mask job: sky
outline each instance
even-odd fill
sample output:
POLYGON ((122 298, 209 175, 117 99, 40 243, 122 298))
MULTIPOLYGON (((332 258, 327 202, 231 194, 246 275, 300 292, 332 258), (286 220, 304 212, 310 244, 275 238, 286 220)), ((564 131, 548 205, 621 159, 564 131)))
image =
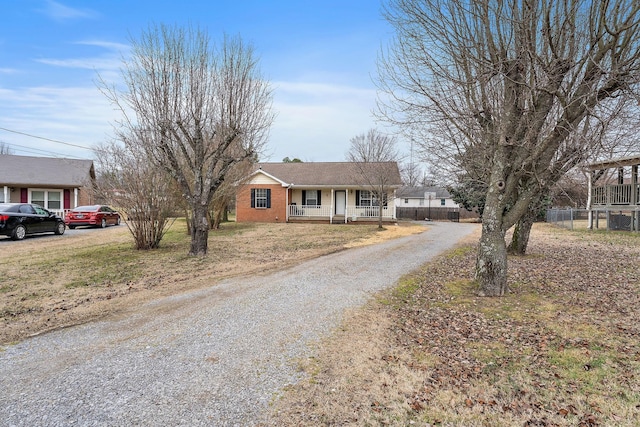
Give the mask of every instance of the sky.
POLYGON ((260 70, 274 88, 273 107, 276 117, 262 161, 280 161, 285 157, 298 158, 304 161, 344 161, 351 138, 372 128, 384 129, 384 123, 378 123, 372 115, 376 101, 376 57, 392 35, 390 27, 381 16, 380 0, 183 0, 179 1, 145 0, 0 0, 0 139, 15 155, 67 157, 94 159, 92 147, 113 138, 112 124, 120 117, 100 91, 97 82, 99 78, 116 85, 119 81, 122 59, 127 57, 130 42, 151 26, 159 24, 200 27, 206 29, 213 40, 221 40, 224 34, 241 36, 243 40, 252 43, 260 59, 260 70))

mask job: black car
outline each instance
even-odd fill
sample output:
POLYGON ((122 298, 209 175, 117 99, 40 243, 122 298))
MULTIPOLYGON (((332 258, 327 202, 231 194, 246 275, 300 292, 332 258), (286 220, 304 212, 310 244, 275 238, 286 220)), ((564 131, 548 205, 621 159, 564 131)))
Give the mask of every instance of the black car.
POLYGON ((0 235, 5 235, 10 237, 14 240, 23 240, 27 234, 32 234, 52 232, 58 235, 62 235, 65 231, 65 224, 62 218, 35 204, 17 203, 0 203, 0 235))

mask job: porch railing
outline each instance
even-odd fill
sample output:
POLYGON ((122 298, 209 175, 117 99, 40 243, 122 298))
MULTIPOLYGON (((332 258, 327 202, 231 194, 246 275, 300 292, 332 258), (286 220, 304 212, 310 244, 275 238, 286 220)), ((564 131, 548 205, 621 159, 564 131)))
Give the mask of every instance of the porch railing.
POLYGON ((331 212, 331 205, 288 205, 289 217, 329 217, 331 212))
MULTIPOLYGON (((289 217, 306 218, 316 217, 325 218, 329 218, 331 215, 331 205, 325 205, 318 206, 312 205, 288 205, 288 211, 289 217)), ((376 206, 371 207, 355 206, 347 206, 345 210, 345 215, 332 215, 335 216, 345 216, 349 218, 355 217, 360 218, 378 218, 379 212, 379 208, 376 206)), ((393 218, 393 211, 392 207, 383 207, 383 218, 393 218)))
POLYGON ((616 184, 597 187, 592 189, 592 205, 608 206, 611 205, 636 205, 640 204, 640 184, 616 184))
POLYGON ((58 209, 48 209, 49 211, 50 212, 55 214, 59 216, 64 219, 65 217, 65 215, 68 210, 58 209))
MULTIPOLYGON (((362 218, 379 218, 379 206, 366 207, 358 206, 348 207, 347 215, 351 217, 354 216, 362 218)), ((383 218, 391 218, 393 214, 393 210, 388 207, 383 207, 383 211, 382 214, 383 218)))

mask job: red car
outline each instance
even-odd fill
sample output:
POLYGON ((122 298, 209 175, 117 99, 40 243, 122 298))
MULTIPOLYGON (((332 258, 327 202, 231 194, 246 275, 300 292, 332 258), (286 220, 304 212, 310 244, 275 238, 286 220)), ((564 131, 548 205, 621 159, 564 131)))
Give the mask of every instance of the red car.
POLYGON ((91 226, 104 228, 108 225, 119 225, 121 221, 119 213, 107 206, 103 205, 93 205, 89 206, 79 206, 68 212, 65 215, 64 221, 68 228, 73 229, 79 226, 91 226))

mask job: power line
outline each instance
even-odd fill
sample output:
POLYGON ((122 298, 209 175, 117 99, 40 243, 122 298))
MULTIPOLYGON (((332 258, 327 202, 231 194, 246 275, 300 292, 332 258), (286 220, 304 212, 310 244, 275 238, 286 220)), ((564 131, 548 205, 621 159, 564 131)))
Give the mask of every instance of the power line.
POLYGON ((42 153, 56 156, 65 157, 70 157, 79 158, 78 156, 74 156, 58 153, 53 151, 49 151, 35 148, 23 146, 22 145, 4 142, 6 146, 14 150, 19 152, 23 152, 31 154, 40 154, 42 153), (19 147, 21 148, 14 148, 19 147))
POLYGON ((9 132, 26 136, 51 142, 65 145, 73 147, 80 148, 88 150, 92 150, 92 148, 82 146, 62 141, 52 139, 44 137, 34 135, 23 132, 13 130, 2 127, 0 127, 0 130, 3 130, 9 132))

